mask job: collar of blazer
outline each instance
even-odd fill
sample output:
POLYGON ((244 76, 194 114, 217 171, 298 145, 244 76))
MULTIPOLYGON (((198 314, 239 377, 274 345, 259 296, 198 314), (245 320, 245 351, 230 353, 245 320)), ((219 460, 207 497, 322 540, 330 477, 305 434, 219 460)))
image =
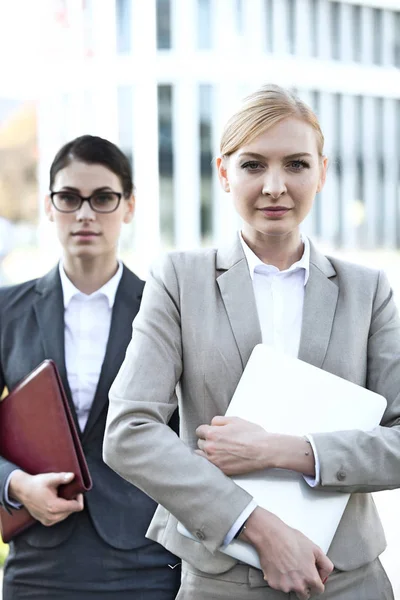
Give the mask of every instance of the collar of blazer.
MULTIPOLYGON (((253 289, 246 259, 238 235, 234 242, 217 250, 216 259, 217 281, 240 353, 243 367, 247 364, 251 352, 255 345, 261 342, 261 335, 253 289)), ((299 352, 299 358, 318 367, 322 366, 327 350, 331 334, 337 303, 339 290, 336 280, 336 272, 330 260, 316 249, 310 241, 310 275, 305 290, 302 327, 299 352)))
MULTIPOLYGON (((132 322, 139 309, 144 283, 132 272, 124 266, 123 274, 118 288, 113 308, 110 332, 105 355, 91 411, 83 435, 84 440, 97 419, 108 400, 108 390, 116 376, 125 354, 126 348, 131 338, 131 328, 132 322)), ((63 297, 58 265, 46 275, 38 280, 35 288, 39 297, 34 307, 46 358, 52 358, 57 364, 77 426, 77 421, 67 377, 65 362, 63 297)))

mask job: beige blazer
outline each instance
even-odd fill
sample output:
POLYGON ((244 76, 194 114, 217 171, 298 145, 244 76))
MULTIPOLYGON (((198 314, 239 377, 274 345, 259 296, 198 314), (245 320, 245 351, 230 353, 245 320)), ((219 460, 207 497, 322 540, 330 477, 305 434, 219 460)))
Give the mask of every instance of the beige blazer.
MULTIPOLYGON (((240 242, 237 238, 230 247, 192 252, 176 252, 165 256, 154 268, 146 285, 140 311, 133 325, 133 336, 123 364, 110 392, 110 402, 104 445, 104 459, 114 470, 153 497, 160 504, 147 535, 203 571, 213 573, 227 571, 236 561, 216 551, 234 522, 252 498, 214 466, 192 452, 197 443, 196 427, 225 412, 254 346, 262 340, 251 279, 240 242), (165 426, 180 399, 181 439, 165 426), (176 518, 197 537, 199 543, 184 537, 176 531, 176 518)), ((400 323, 387 279, 381 272, 324 256, 311 245, 310 274, 306 287, 299 358, 385 396, 388 404, 381 426, 368 433, 353 431, 324 434, 313 434, 321 466, 321 482, 317 489, 353 493, 328 553, 337 568, 349 570, 371 561, 385 549, 385 537, 370 492, 400 487, 400 323)))

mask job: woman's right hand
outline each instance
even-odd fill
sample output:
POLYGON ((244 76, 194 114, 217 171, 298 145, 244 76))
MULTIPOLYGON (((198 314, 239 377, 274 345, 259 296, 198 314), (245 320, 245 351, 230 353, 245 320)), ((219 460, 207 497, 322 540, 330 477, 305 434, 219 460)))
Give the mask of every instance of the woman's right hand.
POLYGON ((333 570, 333 564, 320 548, 300 532, 288 526, 273 514, 261 508, 257 507, 247 520, 244 532, 240 535, 240 539, 252 544, 258 552, 265 579, 271 588, 287 593, 294 592, 299 600, 307 600, 316 594, 321 594, 325 589, 323 583, 333 570))
POLYGON ((54 473, 34 475, 30 475, 22 471, 18 470, 12 474, 9 485, 8 491, 9 497, 14 499, 23 505, 34 518, 46 526, 51 526, 64 520, 71 514, 83 510, 84 506, 83 495, 79 494, 76 499, 70 500, 63 499, 58 496, 58 487, 73 480, 75 474, 71 473, 54 473))

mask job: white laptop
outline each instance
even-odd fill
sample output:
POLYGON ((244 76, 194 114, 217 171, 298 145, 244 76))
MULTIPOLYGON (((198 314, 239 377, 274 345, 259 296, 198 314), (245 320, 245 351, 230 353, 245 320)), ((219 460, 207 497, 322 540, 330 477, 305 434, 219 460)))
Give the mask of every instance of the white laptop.
MULTIPOLYGON (((367 431, 379 425, 386 407, 386 400, 382 396, 295 358, 285 355, 266 345, 258 344, 254 349, 226 413, 229 416, 236 416, 258 424, 270 432, 297 435, 356 429, 367 431)), ((253 496, 258 505, 277 515, 287 524, 301 531, 326 553, 328 550, 349 498, 349 494, 314 490, 308 485, 301 474, 285 470, 271 469, 233 477, 234 481, 253 496)), ((260 569, 258 556, 253 546, 235 540, 221 551, 245 563, 260 569)), ((177 530, 182 534, 196 540, 180 523, 177 530)))

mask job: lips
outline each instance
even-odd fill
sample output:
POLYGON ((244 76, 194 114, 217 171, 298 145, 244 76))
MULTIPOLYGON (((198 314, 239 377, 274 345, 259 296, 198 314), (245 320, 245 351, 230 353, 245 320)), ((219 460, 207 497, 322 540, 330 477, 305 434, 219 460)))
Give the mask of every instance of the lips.
POLYGON ((265 216, 267 216, 271 218, 277 218, 282 217, 292 209, 288 207, 282 206, 267 206, 269 207, 264 207, 257 210, 261 211, 265 216))
POLYGON ((72 236, 83 237, 95 237, 101 235, 100 233, 95 232, 88 230, 79 230, 81 231, 74 232, 71 234, 72 236))

